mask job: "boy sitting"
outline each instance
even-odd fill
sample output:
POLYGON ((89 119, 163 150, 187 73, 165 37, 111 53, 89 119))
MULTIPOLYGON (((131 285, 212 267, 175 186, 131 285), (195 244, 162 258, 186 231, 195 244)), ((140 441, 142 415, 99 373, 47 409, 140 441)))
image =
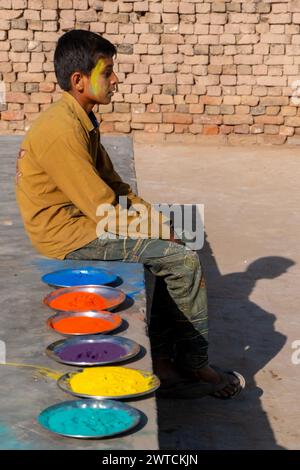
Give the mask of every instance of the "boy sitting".
MULTIPOLYGON (((138 204, 150 210, 150 205, 133 193, 129 185, 123 182, 115 170, 107 153, 100 142, 99 125, 92 110, 95 104, 109 104, 118 84, 118 79, 113 69, 116 48, 109 41, 94 33, 83 30, 72 30, 60 37, 55 51, 54 62, 57 81, 63 91, 62 98, 41 114, 31 127, 22 143, 17 164, 16 193, 25 228, 34 246, 45 256, 61 259, 92 260, 109 260, 142 263, 157 277, 149 328, 152 347, 154 369, 162 381, 161 396, 187 398, 209 395, 224 399, 236 396, 243 388, 243 377, 233 371, 225 372, 208 364, 208 345, 207 304, 204 278, 197 253, 187 248, 181 240, 176 240, 172 230, 168 239, 163 239, 162 232, 166 219, 159 217, 159 235, 151 239, 151 231, 142 229, 132 238, 129 228, 138 216, 129 214, 131 206, 138 204), (127 196, 128 207, 121 207, 118 199, 127 196), (111 207, 107 217, 103 218, 103 208, 111 207)), ((152 214, 145 214, 141 219, 152 222, 152 214)))

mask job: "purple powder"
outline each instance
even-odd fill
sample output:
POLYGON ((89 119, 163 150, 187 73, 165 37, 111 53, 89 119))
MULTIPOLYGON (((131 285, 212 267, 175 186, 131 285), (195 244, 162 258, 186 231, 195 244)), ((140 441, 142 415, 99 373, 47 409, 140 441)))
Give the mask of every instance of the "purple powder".
POLYGON ((84 362, 89 363, 104 362, 117 361, 126 354, 125 348, 121 346, 108 341, 98 343, 86 343, 70 345, 59 350, 57 354, 61 360, 71 362, 84 362))

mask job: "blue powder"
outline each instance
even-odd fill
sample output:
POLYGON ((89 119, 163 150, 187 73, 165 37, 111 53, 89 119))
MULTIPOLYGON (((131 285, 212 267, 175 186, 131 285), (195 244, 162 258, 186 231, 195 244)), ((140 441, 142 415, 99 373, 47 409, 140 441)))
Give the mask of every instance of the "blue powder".
POLYGON ((101 436, 105 436, 123 432, 133 426, 134 418, 125 410, 90 408, 76 408, 67 406, 59 408, 47 410, 40 415, 38 420, 41 425, 46 427, 50 430, 57 433, 68 435, 90 437, 101 436))
POLYGON ((47 274, 42 277, 42 281, 50 285, 65 287, 83 285, 100 285, 107 284, 111 283, 115 281, 117 277, 115 274, 107 272, 103 270, 90 267, 87 266, 80 269, 66 269, 53 272, 47 274))

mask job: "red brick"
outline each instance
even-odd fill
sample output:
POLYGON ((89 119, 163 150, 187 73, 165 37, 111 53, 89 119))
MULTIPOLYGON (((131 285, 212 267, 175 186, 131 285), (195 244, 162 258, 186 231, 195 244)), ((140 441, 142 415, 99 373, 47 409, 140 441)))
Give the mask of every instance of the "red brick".
POLYGON ((232 126, 225 125, 221 125, 219 129, 221 135, 222 134, 227 135, 233 132, 234 127, 232 126))
POLYGON ((286 118, 284 122, 286 126, 296 127, 300 127, 300 117, 290 117, 290 116, 286 118))
MULTIPOLYGON (((186 105, 183 105, 184 99, 184 97, 174 96, 174 102, 176 103, 174 104, 170 104, 166 105, 161 105, 161 112, 164 113, 169 113, 174 112, 178 110, 179 112, 186 112, 187 110, 186 108, 185 111, 181 111, 179 108, 182 106, 184 106, 186 105), (183 99, 182 102, 177 98, 181 98, 183 99), (175 108, 175 104, 177 104, 176 109, 175 108)), ((187 106, 186 107, 187 109, 187 106)))
POLYGON ((153 75, 152 78, 152 83, 157 85, 164 84, 175 84, 176 82, 176 76, 175 74, 171 74, 165 73, 166 74, 161 74, 153 75))
POLYGON ((114 123, 112 122, 103 122, 103 120, 100 124, 100 131, 102 134, 114 132, 114 123))
POLYGON ((281 114, 284 116, 295 116, 297 112, 297 111, 296 107, 288 106, 281 106, 281 114))
POLYGON ((6 95, 6 101, 9 103, 27 103, 29 100, 28 95, 24 93, 18 92, 7 92, 6 95))
POLYGON ((184 38, 182 35, 178 34, 162 34, 161 37, 161 44, 184 44, 184 38))
POLYGON ((278 96, 279 97, 273 96, 269 96, 267 97, 261 97, 260 102, 260 104, 268 106, 275 106, 288 105, 289 103, 289 99, 288 97, 278 96))
POLYGON ((22 121, 24 118, 24 112, 22 111, 5 111, 1 112, 1 119, 5 121, 22 121))
POLYGON ((255 123, 278 125, 283 124, 284 120, 284 117, 279 115, 280 116, 276 116, 260 115, 262 116, 257 116, 253 119, 255 119, 255 123))
POLYGON ((172 133, 174 130, 174 125, 172 124, 159 124, 159 132, 166 133, 166 134, 168 133, 172 133))
POLYGON ((208 124, 212 125, 214 124, 219 125, 223 123, 223 118, 222 116, 212 115, 208 115, 202 114, 204 115, 199 114, 195 114, 194 116, 193 114, 193 123, 196 124, 208 124))
POLYGON ((250 115, 245 115, 241 114, 243 115, 224 115, 223 120, 224 120, 224 124, 232 125, 247 124, 252 124, 253 122, 253 117, 250 115))
POLYGON ((19 73, 18 76, 18 80, 21 82, 29 83, 36 82, 40 82, 44 80, 44 74, 42 73, 29 73, 23 72, 25 73, 19 73))
POLYGON ((237 134, 249 134, 250 126, 246 124, 242 124, 240 125, 234 126, 234 132, 237 134))
POLYGON ((237 64, 254 65, 258 64, 262 64, 263 60, 263 56, 261 55, 244 55, 238 54, 234 56, 234 63, 237 64))
POLYGON ((218 126, 214 125, 204 125, 203 128, 203 134, 206 135, 217 135, 219 133, 219 129, 218 126))
POLYGON ((39 105, 36 103, 25 103, 24 106, 24 112, 27 113, 38 113, 39 111, 39 105))
POLYGON ((127 78, 126 79, 126 83, 133 84, 149 84, 150 82, 150 75, 138 73, 134 73, 132 74, 128 74, 127 78))
POLYGON ((177 0, 175 1, 164 1, 163 4, 163 11, 169 13, 174 13, 178 12, 179 4, 180 2, 177 0))
POLYGON ((189 126, 189 131, 193 134, 198 134, 202 133, 203 129, 203 125, 197 124, 193 124, 189 126))
POLYGON ((160 40, 160 38, 158 34, 141 34, 139 39, 139 43, 142 44, 159 44, 160 40))
POLYGON ((148 104, 147 108, 147 112, 155 113, 160 112, 160 107, 159 105, 155 103, 150 103, 152 104, 148 104))
POLYGON ((266 114, 269 115, 278 115, 280 111, 280 107, 278 106, 268 106, 270 107, 266 107, 266 114))
POLYGON ((264 128, 264 133, 270 135, 277 135, 279 132, 279 126, 277 125, 265 125, 264 128))
POLYGON ((174 132, 177 134, 183 134, 183 133, 187 134, 189 130, 189 126, 185 124, 175 124, 174 127, 174 132))
POLYGON ((136 114, 140 114, 145 113, 146 109, 146 108, 145 104, 141 104, 141 103, 139 104, 132 104, 131 108, 131 112, 136 114))
POLYGON ((146 123, 144 127, 145 131, 151 133, 157 133, 159 129, 159 125, 154 123, 146 123))
POLYGON ((165 113, 163 116, 163 122, 166 123, 185 124, 190 124, 193 122, 193 118, 189 114, 181 113, 165 113))
POLYGON ((116 132, 125 133, 129 133, 131 130, 131 126, 129 122, 115 122, 114 127, 116 132))
POLYGON ((132 122, 136 122, 153 123, 161 123, 162 121, 162 114, 160 113, 143 113, 139 114, 133 114, 132 117, 132 122))
POLYGON ((111 113, 107 114, 103 114, 102 116, 102 120, 105 121, 113 121, 128 122, 130 121, 131 115, 130 113, 111 113))
POLYGON ((192 114, 202 114, 204 111, 204 106, 201 102, 200 104, 190 104, 189 107, 189 112, 192 114))

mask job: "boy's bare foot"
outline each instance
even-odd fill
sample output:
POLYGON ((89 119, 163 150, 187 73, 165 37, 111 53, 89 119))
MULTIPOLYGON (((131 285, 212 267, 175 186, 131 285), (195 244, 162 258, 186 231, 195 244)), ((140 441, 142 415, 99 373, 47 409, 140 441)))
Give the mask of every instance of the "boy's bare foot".
MULTIPOLYGON (((222 383, 222 377, 218 373, 218 372, 208 365, 200 369, 195 370, 189 374, 195 379, 199 379, 205 382, 216 384, 222 383)), ((220 397, 229 397, 235 394, 240 386, 240 382, 238 378, 233 375, 230 376, 230 385, 226 386, 221 390, 213 394, 220 397)))

